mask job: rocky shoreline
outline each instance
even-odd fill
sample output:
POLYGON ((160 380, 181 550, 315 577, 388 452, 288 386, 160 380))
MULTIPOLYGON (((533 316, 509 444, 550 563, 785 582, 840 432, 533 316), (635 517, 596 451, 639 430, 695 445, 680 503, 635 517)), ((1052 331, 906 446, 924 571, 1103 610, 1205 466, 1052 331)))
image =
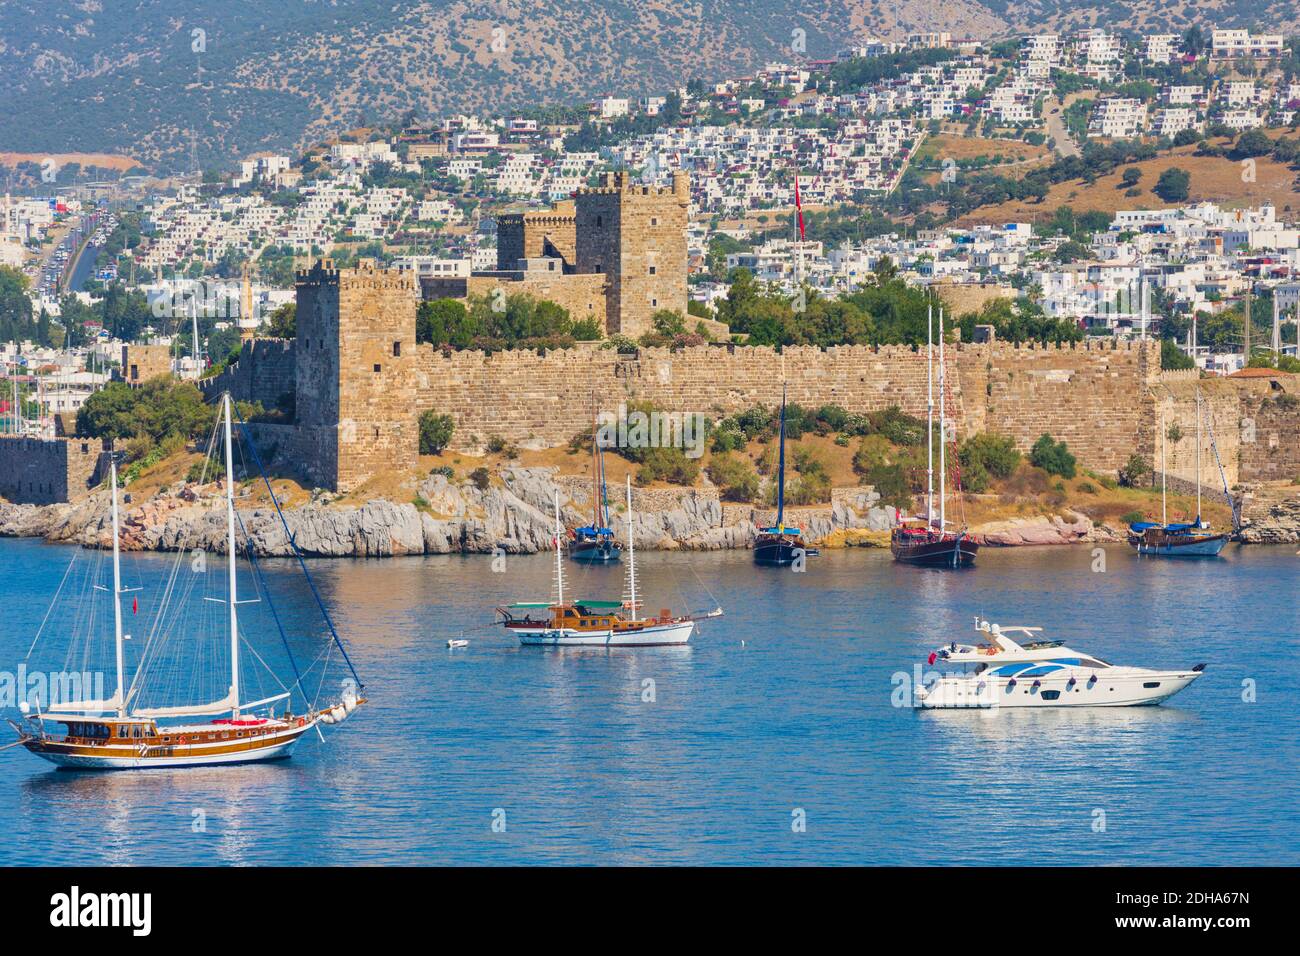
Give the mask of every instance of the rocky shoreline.
MULTIPOLYGON (((414 503, 375 499, 360 505, 340 505, 322 494, 310 503, 285 510, 283 525, 272 507, 239 508, 240 519, 258 557, 292 556, 286 525, 303 554, 313 557, 384 557, 421 554, 488 553, 530 554, 552 549, 553 497, 558 493, 566 526, 589 524, 591 495, 585 479, 559 475, 549 468, 509 468, 485 488, 433 474, 419 483, 414 503)), ((724 502, 708 490, 636 489, 634 493, 636 547, 651 550, 703 550, 750 548, 756 529, 772 522, 772 510, 724 502)), ((179 484, 143 501, 124 502, 122 546, 129 550, 174 551, 183 548, 223 553, 226 545, 222 487, 179 484)), ((896 517, 892 508, 879 506, 879 496, 869 489, 836 489, 830 506, 791 509, 788 521, 799 524, 809 541, 824 547, 885 546, 896 517)), ((0 537, 35 537, 93 547, 108 547, 110 535, 106 492, 100 491, 77 503, 40 506, 0 503, 0 537)), ((1020 546, 1118 542, 1123 534, 1078 515, 1053 515, 989 523, 972 530, 972 538, 986 546, 1020 546)), ((1300 498, 1273 507, 1278 519, 1248 528, 1247 541, 1300 541, 1300 498)), ((626 540, 626 521, 620 508, 611 508, 611 523, 619 540, 626 540)))

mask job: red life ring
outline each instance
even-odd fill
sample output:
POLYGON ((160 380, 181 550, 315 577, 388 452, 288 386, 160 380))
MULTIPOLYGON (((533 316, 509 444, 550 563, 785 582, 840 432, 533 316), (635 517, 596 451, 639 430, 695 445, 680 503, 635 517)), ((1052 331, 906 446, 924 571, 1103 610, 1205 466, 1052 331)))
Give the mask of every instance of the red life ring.
POLYGON ((297 726, 302 728, 305 724, 305 718, 299 717, 297 720, 297 726))
POLYGON ((183 735, 179 737, 179 744, 188 744, 188 740, 186 736, 183 735))

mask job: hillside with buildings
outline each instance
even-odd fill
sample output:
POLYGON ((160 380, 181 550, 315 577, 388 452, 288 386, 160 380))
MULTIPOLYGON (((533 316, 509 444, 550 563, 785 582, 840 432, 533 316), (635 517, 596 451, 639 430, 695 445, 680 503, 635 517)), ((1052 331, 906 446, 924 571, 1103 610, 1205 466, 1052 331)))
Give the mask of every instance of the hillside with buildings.
POLYGON ((268 6, 239 0, 137 3, 128 18, 110 15, 99 3, 13 1, 0 6, 0 82, 24 108, 5 116, 0 149, 24 153, 108 152, 125 154, 154 169, 175 170, 226 166, 233 154, 301 148, 342 129, 408 115, 433 118, 464 111, 518 110, 539 105, 559 107, 605 95, 647 97, 692 77, 708 83, 777 61, 812 63, 831 59, 847 47, 939 30, 980 40, 1000 39, 1024 30, 1070 30, 1102 24, 1115 31, 1179 31, 1191 23, 1231 27, 1270 22, 1277 30, 1297 27, 1294 4, 1214 0, 1196 5, 1055 0, 951 0, 939 15, 933 5, 915 0, 857 2, 810 0, 795 11, 769 0, 691 5, 499 0, 493 3, 340 0, 329 5, 291 1, 268 6))
MULTIPOLYGON (((199 505, 185 461, 212 418, 202 400, 233 393, 266 460, 321 536, 339 508, 363 525, 321 544, 321 553, 351 553, 345 541, 371 542, 397 513, 366 511, 371 498, 401 510, 402 539, 412 543, 426 517, 439 523, 422 548, 492 538, 474 520, 506 522, 512 498, 482 498, 516 468, 555 468, 562 481, 581 477, 579 446, 596 412, 695 416, 716 433, 704 457, 687 460, 676 446, 629 457, 641 488, 669 496, 659 509, 668 540, 742 543, 771 487, 768 454, 749 431, 776 404, 778 382, 815 421, 816 440, 792 459, 817 527, 831 536, 880 521, 844 501, 914 502, 925 482, 912 451, 925 408, 923 350, 932 311, 941 310, 954 455, 977 455, 990 441, 1023 457, 1065 443, 1080 473, 1022 480, 1009 472, 966 496, 972 517, 1010 539, 1056 540, 1104 533, 1153 482, 1159 416, 1185 419, 1198 391, 1207 394, 1225 478, 1239 503, 1261 502, 1269 536, 1293 534, 1287 505, 1300 478, 1300 343, 1300 44, 1286 33, 1232 28, 1127 34, 1094 28, 987 40, 943 30, 838 37, 831 57, 799 53, 724 77, 662 86, 656 93, 569 100, 562 108, 459 112, 355 128, 307 149, 227 154, 229 171, 161 180, 103 180, 46 163, 15 167, 16 188, 0 205, 0 332, 4 365, 0 483, 9 531, 75 529, 75 509, 102 477, 101 441, 117 442, 127 477, 150 507, 188 513, 199 505)), ((1183 482, 1192 474, 1184 442, 1166 471, 1183 482)))

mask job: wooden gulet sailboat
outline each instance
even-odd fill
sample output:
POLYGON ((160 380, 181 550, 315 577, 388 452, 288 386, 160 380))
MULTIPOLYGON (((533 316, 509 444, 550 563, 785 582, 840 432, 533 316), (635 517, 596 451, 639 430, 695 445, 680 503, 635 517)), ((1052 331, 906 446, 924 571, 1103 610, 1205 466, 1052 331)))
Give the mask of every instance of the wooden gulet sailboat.
MULTIPOLYGON (((1202 412, 1201 394, 1198 386, 1196 393, 1197 428, 1196 449, 1196 477, 1197 495, 1196 518, 1194 522, 1169 524, 1167 518, 1166 444, 1167 430, 1162 415, 1161 422, 1161 475, 1162 509, 1161 523, 1137 522, 1130 526, 1129 541, 1141 555, 1172 557, 1216 557, 1228 543, 1229 535, 1225 533, 1209 533, 1209 526, 1202 518, 1201 476, 1202 412)), ((1224 492, 1231 502, 1225 479, 1224 492)))
MULTIPOLYGON (((666 608, 653 617, 641 617, 636 573, 631 486, 629 476, 627 484, 628 559, 626 577, 627 592, 623 601, 578 600, 566 603, 563 560, 559 548, 562 532, 558 493, 555 497, 555 541, 556 547, 555 600, 551 602, 524 602, 498 608, 502 626, 525 646, 574 647, 639 647, 686 644, 695 632, 699 618, 691 615, 675 616, 666 608), (545 611, 545 616, 533 617, 533 611, 545 611)), ((701 617, 709 618, 722 616, 719 608, 701 617)))
MULTIPOLYGON (((228 631, 230 660, 229 685, 225 697, 208 703, 147 707, 139 706, 145 673, 143 665, 129 686, 126 682, 124 652, 117 467, 115 459, 110 462, 115 670, 115 690, 109 699, 56 702, 53 710, 32 712, 26 701, 21 706, 27 725, 11 722, 27 750, 64 768, 110 770, 233 764, 287 758, 302 735, 319 724, 341 723, 363 702, 359 681, 352 681, 336 703, 294 715, 287 706, 277 715, 273 706, 290 698, 294 687, 260 700, 241 700, 241 630, 238 586, 231 398, 223 396, 227 578, 228 631), (226 717, 202 723, 192 719, 228 713, 226 717), (63 725, 65 732, 50 731, 49 724, 63 725)), ((319 604, 334 641, 348 660, 327 613, 319 604)))
POLYGON ((949 530, 946 514, 947 463, 946 368, 944 353, 943 310, 939 310, 939 409, 940 431, 939 454, 939 504, 937 517, 934 506, 934 436, 933 309, 932 305, 927 317, 927 475, 926 514, 923 525, 918 517, 902 521, 891 533, 891 552, 895 560, 901 563, 941 568, 957 568, 972 566, 980 545, 967 536, 965 529, 949 530))
POLYGON ((591 526, 578 528, 570 533, 570 555, 574 560, 586 563, 611 563, 619 560, 620 551, 609 523, 603 452, 599 438, 599 423, 597 418, 593 425, 593 465, 593 521, 591 526))
POLYGON ((779 430, 779 453, 777 477, 777 510, 775 526, 757 530, 753 547, 754 564, 766 566, 785 566, 793 564, 802 557, 819 555, 817 549, 809 548, 803 538, 801 529, 794 527, 787 528, 784 523, 786 394, 786 389, 783 383, 779 430))

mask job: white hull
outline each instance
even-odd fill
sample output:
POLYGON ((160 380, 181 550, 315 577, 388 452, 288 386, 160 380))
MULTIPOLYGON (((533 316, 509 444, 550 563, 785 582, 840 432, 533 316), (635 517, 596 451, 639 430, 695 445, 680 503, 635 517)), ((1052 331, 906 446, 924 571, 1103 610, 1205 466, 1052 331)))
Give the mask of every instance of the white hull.
POLYGON ((513 629, 523 646, 625 647, 663 646, 686 644, 694 633, 695 621, 682 621, 663 625, 654 625, 636 630, 580 631, 564 628, 513 629))
POLYGON ((984 709, 1046 707, 1111 707, 1156 705, 1180 691, 1202 674, 1195 671, 1160 672, 1152 671, 1105 676, 1107 671, 1099 671, 1095 681, 1089 672, 1020 680, 982 675, 954 676, 942 677, 928 687, 917 689, 913 706, 923 709, 984 709))

